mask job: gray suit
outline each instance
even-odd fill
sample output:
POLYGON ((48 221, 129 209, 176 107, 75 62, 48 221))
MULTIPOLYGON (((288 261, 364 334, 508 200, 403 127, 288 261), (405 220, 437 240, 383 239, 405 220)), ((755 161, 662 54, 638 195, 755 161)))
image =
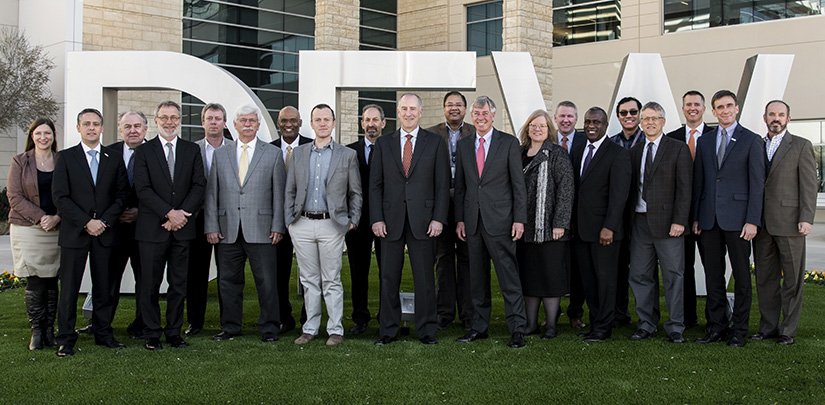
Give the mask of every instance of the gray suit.
POLYGON ((244 274, 245 261, 248 257, 255 281, 261 310, 257 329, 266 336, 278 335, 280 323, 276 274, 276 249, 270 238, 272 232, 284 234, 283 211, 284 179, 284 165, 279 150, 271 145, 256 139, 252 155, 243 185, 240 184, 236 142, 227 142, 225 146, 215 151, 209 176, 205 204, 205 233, 219 232, 223 237, 216 248, 219 270, 219 286, 223 307, 221 318, 222 330, 229 334, 239 334, 241 330, 244 274))

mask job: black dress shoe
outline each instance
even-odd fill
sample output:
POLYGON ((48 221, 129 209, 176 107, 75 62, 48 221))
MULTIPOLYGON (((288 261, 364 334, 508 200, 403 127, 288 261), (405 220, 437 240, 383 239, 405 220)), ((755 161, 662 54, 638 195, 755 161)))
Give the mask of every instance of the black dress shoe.
POLYGON ((168 337, 167 335, 167 343, 174 348, 184 348, 188 347, 188 343, 180 336, 176 336, 168 337))
POLYGON ((85 327, 77 329, 76 332, 76 333, 81 334, 93 334, 92 325, 90 321, 85 327))
POLYGON ((58 357, 67 357, 72 356, 74 355, 74 351, 72 346, 66 345, 60 345, 58 348, 57 353, 56 353, 58 357))
POLYGON ((686 342, 682 334, 678 332, 674 332, 669 335, 669 339, 668 340, 670 343, 681 344, 686 342))
POLYGON ((280 327, 280 334, 283 334, 291 331, 296 328, 294 323, 292 324, 281 324, 280 327))
POLYGON ((541 338, 547 340, 557 337, 557 332, 555 328, 546 328, 545 332, 542 336, 541 338))
POLYGON ((142 334, 144 333, 136 333, 134 334, 133 334, 129 337, 133 340, 144 340, 145 338, 146 337, 142 334))
POLYGON ((608 337, 606 334, 592 333, 591 332, 588 336, 583 339, 583 342, 592 343, 597 342, 601 342, 605 341, 608 337))
POLYGON ((745 345, 745 341, 744 336, 736 334, 733 334, 728 341, 727 344, 730 347, 744 347, 745 345))
POLYGON ((685 321, 685 323, 684 323, 686 328, 690 328, 698 326, 699 324, 698 320, 693 320, 691 321, 685 321))
POLYGON ((695 343, 704 344, 717 342, 723 340, 726 336, 726 332, 709 332, 703 337, 695 340, 695 343))
POLYGON ((456 339, 456 342, 465 343, 472 342, 477 340, 484 339, 488 338, 488 334, 484 333, 471 329, 468 333, 456 339))
POLYGON ((239 335, 230 333, 223 331, 218 334, 212 337, 214 338, 211 338, 215 341, 222 341, 231 339, 239 335))
POLYGON ((111 349, 124 349, 127 347, 113 338, 111 340, 103 342, 95 342, 95 344, 100 346, 104 346, 111 349))
POLYGON ((540 329, 541 328, 537 327, 536 328, 532 330, 525 333, 524 334, 525 336, 536 335, 540 334, 540 329))
POLYGON ((185 331, 184 330, 184 334, 187 336, 194 336, 198 335, 201 331, 203 327, 197 327, 193 325, 189 325, 185 331))
POLYGON ((262 335, 261 341, 267 343, 271 343, 275 342, 279 340, 279 336, 277 334, 271 333, 266 333, 262 335))
POLYGON ((453 322, 453 320, 451 320, 443 318, 438 321, 438 329, 440 330, 445 329, 450 326, 453 322))
POLYGON ((158 350, 162 350, 163 347, 158 338, 147 338, 144 347, 146 348, 145 349, 154 351, 158 350))
POLYGON ((525 341, 522 333, 518 332, 514 332, 516 333, 513 333, 510 340, 508 344, 508 347, 513 348, 520 348, 525 346, 525 341))
POLYGON ((395 337, 387 336, 383 336, 375 342, 375 345, 386 345, 391 343, 397 340, 395 337))
POLYGON ((758 341, 769 339, 778 338, 779 336, 780 335, 772 334, 764 334, 760 332, 760 333, 755 334, 750 336, 749 339, 753 340, 758 341))
POLYGON ((430 336, 425 336, 419 339, 419 341, 423 344, 429 345, 433 345, 438 343, 436 339, 434 337, 430 336))
POLYGON ((793 345, 794 341, 793 337, 785 335, 780 335, 777 341, 777 344, 782 345, 793 345))
POLYGON ((360 324, 356 323, 351 329, 349 332, 350 335, 358 335, 362 334, 366 331, 367 327, 367 324, 360 324))
POLYGON ((638 329, 635 333, 630 336, 629 339, 632 340, 636 341, 645 340, 653 336, 654 336, 654 334, 645 330, 641 329, 638 329))
POLYGON ((582 331, 584 332, 580 332, 576 335, 579 337, 584 338, 588 337, 591 333, 592 332, 586 331, 582 331))

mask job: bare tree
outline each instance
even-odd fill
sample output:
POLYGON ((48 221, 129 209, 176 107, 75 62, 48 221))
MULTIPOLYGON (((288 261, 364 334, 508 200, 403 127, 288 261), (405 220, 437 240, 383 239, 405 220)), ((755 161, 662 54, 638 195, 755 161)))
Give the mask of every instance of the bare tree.
POLYGON ((55 66, 52 60, 47 57, 41 46, 32 46, 22 32, 15 28, 3 28, 0 32, 0 131, 4 131, 16 125, 25 131, 31 122, 38 116, 53 117, 56 113, 58 108, 49 88, 49 73, 55 66))

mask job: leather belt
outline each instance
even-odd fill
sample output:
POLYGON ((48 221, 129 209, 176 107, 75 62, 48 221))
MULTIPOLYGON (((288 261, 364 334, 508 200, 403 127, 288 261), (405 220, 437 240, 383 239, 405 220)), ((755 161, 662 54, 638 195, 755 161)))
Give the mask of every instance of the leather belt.
POLYGON ((309 219, 316 220, 330 219, 330 214, 327 212, 311 212, 303 211, 301 215, 309 219))

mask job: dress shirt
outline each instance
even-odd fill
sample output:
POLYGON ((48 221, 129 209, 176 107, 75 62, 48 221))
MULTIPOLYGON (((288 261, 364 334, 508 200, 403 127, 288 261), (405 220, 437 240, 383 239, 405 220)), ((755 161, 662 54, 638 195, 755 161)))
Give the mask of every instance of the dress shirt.
POLYGON ((94 147, 96 148, 89 148, 86 144, 81 142, 81 145, 88 164, 89 165, 91 170, 91 162, 92 156, 88 153, 90 150, 94 150, 98 153, 95 155, 99 164, 101 157, 101 145, 98 141, 98 144, 94 147))
POLYGON ((365 147, 364 152, 364 154, 366 162, 370 162, 370 146, 374 145, 373 141, 372 143, 365 135, 364 140, 365 147))
MULTIPOLYGON (((739 122, 734 121, 729 127, 723 129, 727 130, 726 147, 729 146, 730 141, 733 134, 739 122)), ((716 143, 716 147, 715 151, 718 152, 720 144, 721 135, 723 127, 719 125, 716 132, 717 136, 716 143)))
POLYGON ((572 150, 572 146, 575 135, 575 129, 574 131, 567 135, 563 135, 561 132, 557 131, 557 136, 558 142, 557 142, 559 146, 562 146, 563 137, 567 139, 567 151, 569 155, 572 150))
POLYGON ((134 153, 134 148, 130 148, 124 141, 123 145, 122 150, 124 164, 127 168, 128 167, 129 161, 132 156, 134 153))
POLYGON ((692 128, 688 125, 686 123, 685 128, 685 142, 689 144, 690 136, 690 132, 695 129, 696 131, 694 135, 696 142, 700 138, 704 130, 705 125, 702 121, 696 128, 692 128))
POLYGON ((225 146, 226 139, 221 136, 221 145, 217 148, 213 147, 208 141, 209 140, 205 141, 205 153, 206 157, 207 173, 211 168, 212 160, 214 153, 214 151, 221 147, 225 146))
POLYGON ((772 140, 769 136, 765 136, 764 138, 766 145, 766 150, 768 161, 772 161, 773 156, 778 149, 787 131, 783 131, 783 132, 775 136, 774 136, 772 140))
POLYGON ((249 143, 243 143, 239 138, 236 142, 236 160, 240 165, 241 155, 243 152, 243 145, 248 146, 247 151, 248 159, 248 163, 251 164, 253 157, 257 138, 253 138, 249 143))
POLYGON ((638 199, 634 210, 639 213, 646 213, 647 211, 646 201, 642 198, 644 183, 644 176, 647 156, 648 154, 648 144, 653 143, 653 154, 652 159, 654 159, 658 150, 661 139, 663 135, 661 134, 653 142, 646 139, 641 160, 640 175, 639 174, 640 180, 638 190, 638 199))
POLYGON ((167 143, 172 143, 172 150, 177 151, 176 147, 177 145, 178 136, 176 136, 170 141, 166 140, 165 138, 160 135, 158 135, 160 142, 161 140, 161 145, 164 152, 164 155, 168 162, 168 156, 169 150, 167 146, 166 147, 167 143))
POLYGON ((318 148, 313 141, 311 148, 309 166, 309 179, 307 192, 304 203, 304 210, 310 212, 327 212, 328 208, 326 198, 326 181, 330 167, 332 152, 332 142, 322 148, 318 148))
POLYGON ((493 128, 491 127, 490 131, 483 135, 478 133, 476 133, 474 152, 478 153, 479 142, 479 138, 484 138, 485 141, 483 145, 484 149, 485 162, 488 155, 493 132, 493 128))
MULTIPOLYGON (((594 158, 600 146, 608 136, 604 136, 597 141, 592 143, 588 141, 585 145, 584 152, 582 156, 582 162, 580 168, 580 175, 583 175, 584 164, 586 157, 589 152, 589 145, 594 145, 593 154, 594 158)), ((592 164, 592 160, 590 163, 592 164)))
POLYGON ((413 153, 414 151, 418 133, 420 127, 417 126, 413 131, 408 133, 404 129, 400 129, 400 136, 401 158, 403 163, 404 147, 407 141, 406 134, 412 135, 411 141, 412 145, 413 153))
POLYGON ((457 151, 457 142, 460 138, 462 129, 464 125, 463 120, 457 130, 452 129, 449 123, 446 123, 446 127, 448 131, 448 144, 450 152, 450 162, 452 170, 454 177, 455 167, 455 158, 457 151))
POLYGON ((616 135, 614 135, 611 139, 616 143, 623 147, 627 150, 629 150, 638 143, 645 141, 645 136, 643 132, 640 127, 634 132, 634 135, 630 139, 624 138, 624 131, 620 132, 616 135))
POLYGON ((282 136, 280 139, 281 139, 281 144, 280 146, 282 154, 282 158, 286 164, 287 150, 287 146, 291 146, 292 148, 293 153, 298 146, 299 146, 300 142, 300 133, 294 140, 292 143, 287 144, 282 136))

